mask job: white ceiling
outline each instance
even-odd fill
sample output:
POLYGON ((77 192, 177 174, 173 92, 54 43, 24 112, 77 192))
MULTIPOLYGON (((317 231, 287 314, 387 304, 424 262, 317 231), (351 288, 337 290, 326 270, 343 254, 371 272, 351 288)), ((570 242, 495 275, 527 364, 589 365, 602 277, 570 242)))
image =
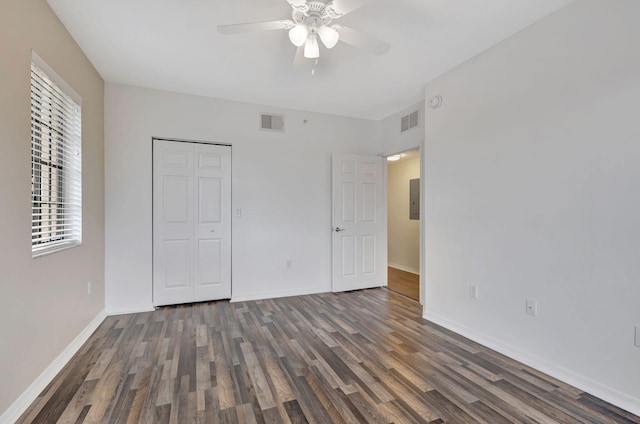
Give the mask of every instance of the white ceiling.
MULTIPOLYGON (((291 18, 291 9, 286 0, 47 0, 50 5, 105 80, 112 82, 272 106, 370 119, 382 119, 421 100, 425 83, 575 0, 372 0, 363 7, 341 18, 338 22, 390 43, 392 48, 384 56, 375 56, 342 43, 331 50, 322 49, 316 78, 310 78, 311 65, 307 68, 293 67, 296 48, 289 42, 286 30, 223 36, 217 32, 216 25, 286 19, 291 18)), ((335 4, 354 0, 335 0, 335 4)))

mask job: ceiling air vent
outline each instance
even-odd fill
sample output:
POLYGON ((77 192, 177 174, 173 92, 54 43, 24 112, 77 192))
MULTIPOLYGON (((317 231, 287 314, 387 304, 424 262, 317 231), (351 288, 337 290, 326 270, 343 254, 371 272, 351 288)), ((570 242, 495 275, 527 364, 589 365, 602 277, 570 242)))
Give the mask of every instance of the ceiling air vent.
POLYGON ((263 130, 282 132, 284 132, 284 115, 276 115, 260 113, 260 128, 263 130))
POLYGON ((404 132, 410 129, 414 128, 418 126, 418 111, 415 111, 411 113, 402 117, 401 120, 401 132, 404 132))

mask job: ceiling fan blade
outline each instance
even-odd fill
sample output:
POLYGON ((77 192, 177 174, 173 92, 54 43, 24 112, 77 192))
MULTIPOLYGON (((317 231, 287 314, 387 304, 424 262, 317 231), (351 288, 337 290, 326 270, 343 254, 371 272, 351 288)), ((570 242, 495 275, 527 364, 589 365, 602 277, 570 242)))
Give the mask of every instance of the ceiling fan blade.
POLYGON ((236 34, 250 32, 264 31, 293 28, 294 24, 292 20, 278 20, 276 21, 269 21, 263 22, 247 23, 224 25, 219 25, 217 28, 218 32, 224 34, 236 34))
POLYGON ((387 43, 362 33, 349 27, 341 26, 336 26, 340 37, 340 41, 361 49, 365 50, 375 55, 383 55, 390 49, 390 45, 387 43))
POLYGON ((292 7, 296 8, 304 6, 306 4, 306 0, 287 0, 287 1, 292 7))
POLYGON ((343 16, 349 13, 362 7, 372 0, 333 0, 332 8, 335 13, 341 16, 343 16))

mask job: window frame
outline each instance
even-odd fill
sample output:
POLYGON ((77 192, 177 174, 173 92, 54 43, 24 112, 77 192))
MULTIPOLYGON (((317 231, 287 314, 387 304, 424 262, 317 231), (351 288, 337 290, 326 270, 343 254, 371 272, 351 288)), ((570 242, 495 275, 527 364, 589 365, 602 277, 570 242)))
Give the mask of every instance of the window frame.
POLYGON ((82 101, 80 96, 50 67, 33 51, 30 72, 31 178, 31 247, 34 258, 82 245, 82 101))

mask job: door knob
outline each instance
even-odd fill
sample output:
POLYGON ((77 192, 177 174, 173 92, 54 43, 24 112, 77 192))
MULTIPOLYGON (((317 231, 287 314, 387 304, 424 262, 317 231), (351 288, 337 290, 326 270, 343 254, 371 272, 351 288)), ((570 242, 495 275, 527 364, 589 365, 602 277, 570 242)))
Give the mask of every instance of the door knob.
POLYGON ((341 232, 347 230, 345 229, 341 229, 343 228, 336 227, 335 230, 335 232, 341 232))

